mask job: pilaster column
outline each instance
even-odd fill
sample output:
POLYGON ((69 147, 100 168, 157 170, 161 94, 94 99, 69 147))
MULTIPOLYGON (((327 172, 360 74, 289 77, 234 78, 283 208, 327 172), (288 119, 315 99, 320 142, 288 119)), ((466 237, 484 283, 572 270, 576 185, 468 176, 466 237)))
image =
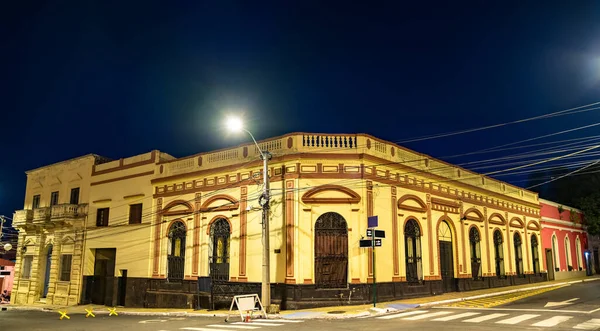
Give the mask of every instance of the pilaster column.
POLYGON ((26 235, 25 230, 21 230, 18 236, 18 240, 16 250, 16 260, 14 272, 14 278, 13 289, 11 297, 11 304, 19 304, 22 302, 17 302, 17 300, 19 289, 19 283, 21 279, 21 273, 23 254, 21 253, 25 241, 26 235))
POLYGON ((47 303, 54 304, 54 298, 56 283, 59 279, 58 273, 60 268, 59 264, 60 262, 61 246, 62 234, 55 234, 54 239, 53 250, 52 250, 49 280, 47 299, 47 303))
POLYGON ((45 262, 42 255, 44 251, 45 245, 46 235, 39 231, 36 233, 34 250, 32 256, 32 262, 30 278, 30 283, 28 299, 28 303, 31 304, 39 300, 43 285, 44 271, 41 267, 45 262))
POLYGON ((83 260, 83 246, 84 240, 85 235, 83 231, 76 231, 75 234, 72 261, 69 294, 68 304, 73 305, 78 304, 80 296, 82 283, 82 277, 81 273, 83 260))

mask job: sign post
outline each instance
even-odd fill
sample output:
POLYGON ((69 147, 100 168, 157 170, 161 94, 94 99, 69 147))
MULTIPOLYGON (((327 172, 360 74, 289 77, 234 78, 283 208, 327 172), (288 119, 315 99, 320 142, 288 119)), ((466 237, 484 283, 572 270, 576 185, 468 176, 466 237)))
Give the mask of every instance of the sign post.
POLYGON ((373 307, 376 307, 376 275, 375 271, 376 267, 376 263, 375 244, 375 236, 373 236, 372 239, 372 250, 373 270, 373 307))
POLYGON ((385 238, 385 231, 381 230, 375 230, 376 227, 378 227, 378 216, 368 216, 368 228, 366 234, 368 239, 360 240, 360 247, 365 248, 369 247, 372 248, 373 286, 373 306, 376 307, 377 290, 376 283, 376 258, 375 247, 382 247, 382 240, 379 238, 385 238))

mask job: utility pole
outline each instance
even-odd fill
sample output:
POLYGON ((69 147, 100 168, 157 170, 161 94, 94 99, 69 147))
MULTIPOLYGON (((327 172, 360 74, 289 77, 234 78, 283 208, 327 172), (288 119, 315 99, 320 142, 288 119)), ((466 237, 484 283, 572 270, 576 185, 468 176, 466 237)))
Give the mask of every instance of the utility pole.
POLYGON ((267 312, 271 303, 270 286, 270 243, 269 220, 269 207, 270 198, 269 185, 268 162, 272 156, 268 151, 262 150, 254 137, 250 131, 244 128, 241 119, 236 117, 230 117, 227 121, 227 125, 231 131, 244 131, 250 135, 263 162, 263 193, 259 199, 259 203, 262 207, 262 239, 263 249, 262 274, 261 295, 261 299, 263 306, 267 307, 267 312))
POLYGON ((261 157, 263 160, 263 190, 262 201, 258 202, 262 204, 262 228, 263 254, 261 300, 264 306, 268 308, 271 302, 270 287, 270 252, 269 217, 269 207, 270 197, 269 186, 268 161, 271 157, 271 154, 267 151, 260 151, 261 153, 261 157))

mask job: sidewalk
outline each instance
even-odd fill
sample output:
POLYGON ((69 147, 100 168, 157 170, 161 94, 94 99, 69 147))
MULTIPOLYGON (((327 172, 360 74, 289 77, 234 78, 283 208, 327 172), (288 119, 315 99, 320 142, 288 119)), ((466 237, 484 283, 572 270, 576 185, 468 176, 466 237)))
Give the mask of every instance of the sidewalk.
MULTIPOLYGON (((600 277, 583 277, 574 279, 513 286, 464 292, 453 292, 435 296, 425 297, 378 303, 376 307, 372 305, 336 306, 310 309, 281 311, 280 314, 273 314, 268 317, 273 318, 300 319, 332 319, 364 317, 378 315, 420 307, 426 307, 499 295, 563 285, 563 286, 583 282, 600 280, 600 277)), ((228 315, 228 310, 222 310, 213 311, 203 310, 155 308, 133 308, 121 307, 116 310, 119 315, 157 316, 190 317, 224 317, 228 315)), ((86 310, 92 310, 97 315, 109 315, 108 307, 99 305, 59 306, 37 304, 35 305, 0 305, 1 309, 16 310, 34 310, 58 313, 59 310, 66 311, 70 314, 87 314, 86 310)))

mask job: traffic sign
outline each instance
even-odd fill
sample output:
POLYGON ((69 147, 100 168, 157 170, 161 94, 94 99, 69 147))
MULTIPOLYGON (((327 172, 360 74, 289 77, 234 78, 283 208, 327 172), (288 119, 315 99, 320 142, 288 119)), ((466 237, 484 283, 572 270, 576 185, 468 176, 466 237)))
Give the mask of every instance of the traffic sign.
POLYGON ((364 240, 360 240, 360 247, 362 248, 369 247, 373 247, 373 241, 370 239, 362 239, 364 240))
POLYGON ((381 247, 382 245, 382 240, 380 239, 376 239, 374 240, 375 246, 376 247, 381 247))
POLYGON ((378 238, 385 238, 385 231, 381 230, 374 230, 375 234, 375 237, 378 238))
POLYGON ((368 217, 368 228, 374 228, 378 227, 378 216, 372 216, 368 217))
POLYGON ((366 232, 366 237, 373 237, 373 233, 375 237, 376 238, 385 238, 385 231, 381 230, 367 229, 366 232))

